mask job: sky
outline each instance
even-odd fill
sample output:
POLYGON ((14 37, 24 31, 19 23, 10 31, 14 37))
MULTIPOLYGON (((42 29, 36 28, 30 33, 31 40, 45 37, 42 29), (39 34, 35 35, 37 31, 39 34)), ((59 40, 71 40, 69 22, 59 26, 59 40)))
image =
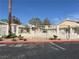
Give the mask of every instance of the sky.
MULTIPOLYGON (((48 18, 51 23, 54 24, 58 23, 62 21, 67 18, 71 18, 75 19, 75 18, 79 19, 79 0, 12 0, 12 15, 18 17, 21 21, 23 24, 27 24, 29 20, 33 17, 37 17, 41 19, 41 20, 45 20, 43 19, 48 18)), ((8 18, 8 0, 0 0, 0 19, 4 19, 8 18)))

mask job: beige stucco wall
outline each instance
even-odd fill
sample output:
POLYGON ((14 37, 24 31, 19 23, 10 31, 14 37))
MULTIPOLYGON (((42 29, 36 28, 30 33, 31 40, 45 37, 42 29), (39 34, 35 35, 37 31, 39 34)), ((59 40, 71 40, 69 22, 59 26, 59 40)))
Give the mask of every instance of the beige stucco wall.
POLYGON ((77 26, 78 28, 79 24, 78 23, 70 21, 65 21, 63 22, 57 25, 59 25, 59 28, 67 28, 68 26, 72 27, 76 27, 77 26))
MULTIPOLYGON (((61 23, 57 26, 59 26, 59 31, 58 29, 59 33, 60 34, 58 34, 60 38, 62 38, 67 39, 68 37, 68 35, 70 35, 70 39, 79 39, 79 34, 78 34, 73 31, 76 31, 72 28, 77 28, 75 27, 79 28, 79 24, 75 22, 71 21, 65 21, 61 23), (70 33, 68 34, 69 33, 65 33, 67 32, 63 30, 69 27, 67 26, 70 26, 70 33), (60 29, 61 29, 61 30, 60 31, 60 29)), ((79 31, 77 30, 76 30, 77 32, 79 31)))
POLYGON ((0 31, 1 37, 3 35, 7 35, 8 33, 8 29, 7 25, 3 24, 0 24, 0 31))

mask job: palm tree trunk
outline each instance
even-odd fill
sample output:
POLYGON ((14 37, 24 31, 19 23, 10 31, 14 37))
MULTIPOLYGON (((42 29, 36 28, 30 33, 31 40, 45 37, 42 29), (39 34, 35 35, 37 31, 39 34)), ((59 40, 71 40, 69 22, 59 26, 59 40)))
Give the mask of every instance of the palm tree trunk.
POLYGON ((8 24, 9 26, 9 35, 13 34, 12 33, 11 31, 11 27, 12 17, 12 0, 9 0, 9 18, 8 16, 9 20, 8 24))

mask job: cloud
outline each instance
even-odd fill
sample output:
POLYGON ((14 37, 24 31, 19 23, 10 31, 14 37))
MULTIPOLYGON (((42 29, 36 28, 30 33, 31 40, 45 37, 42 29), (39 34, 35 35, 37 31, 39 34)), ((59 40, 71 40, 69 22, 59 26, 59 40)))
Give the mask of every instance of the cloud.
POLYGON ((79 14, 72 14, 68 16, 69 18, 78 19, 79 19, 79 14))

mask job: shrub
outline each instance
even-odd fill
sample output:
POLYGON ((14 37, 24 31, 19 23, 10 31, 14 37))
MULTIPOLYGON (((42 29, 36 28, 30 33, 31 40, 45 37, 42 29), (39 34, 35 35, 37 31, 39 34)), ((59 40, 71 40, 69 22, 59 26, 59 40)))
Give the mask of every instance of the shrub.
POLYGON ((20 35, 18 36, 19 40, 23 40, 23 37, 20 35))
POLYGON ((6 36, 6 38, 13 38, 17 37, 16 34, 12 33, 11 35, 6 36))
POLYGON ((44 28, 43 33, 47 33, 47 29, 46 31, 44 28))
POLYGON ((13 41, 17 41, 14 37, 12 40, 13 41))
POLYGON ((20 37, 19 40, 23 40, 23 37, 20 37))
POLYGON ((27 41, 27 39, 24 39, 24 41, 27 41))
POLYGON ((13 38, 17 37, 16 34, 11 34, 12 39, 13 38))
POLYGON ((27 28, 27 32, 30 32, 30 28, 27 28))
POLYGON ((58 37, 59 36, 53 35, 54 39, 57 39, 58 37))
POLYGON ((54 40, 54 38, 49 38, 49 40, 54 40))
POLYGON ((57 40, 62 40, 60 38, 57 40))
POLYGON ((6 35, 3 35, 2 38, 6 38, 6 35))
POLYGON ((0 38, 0 41, 3 41, 3 38, 0 38))

